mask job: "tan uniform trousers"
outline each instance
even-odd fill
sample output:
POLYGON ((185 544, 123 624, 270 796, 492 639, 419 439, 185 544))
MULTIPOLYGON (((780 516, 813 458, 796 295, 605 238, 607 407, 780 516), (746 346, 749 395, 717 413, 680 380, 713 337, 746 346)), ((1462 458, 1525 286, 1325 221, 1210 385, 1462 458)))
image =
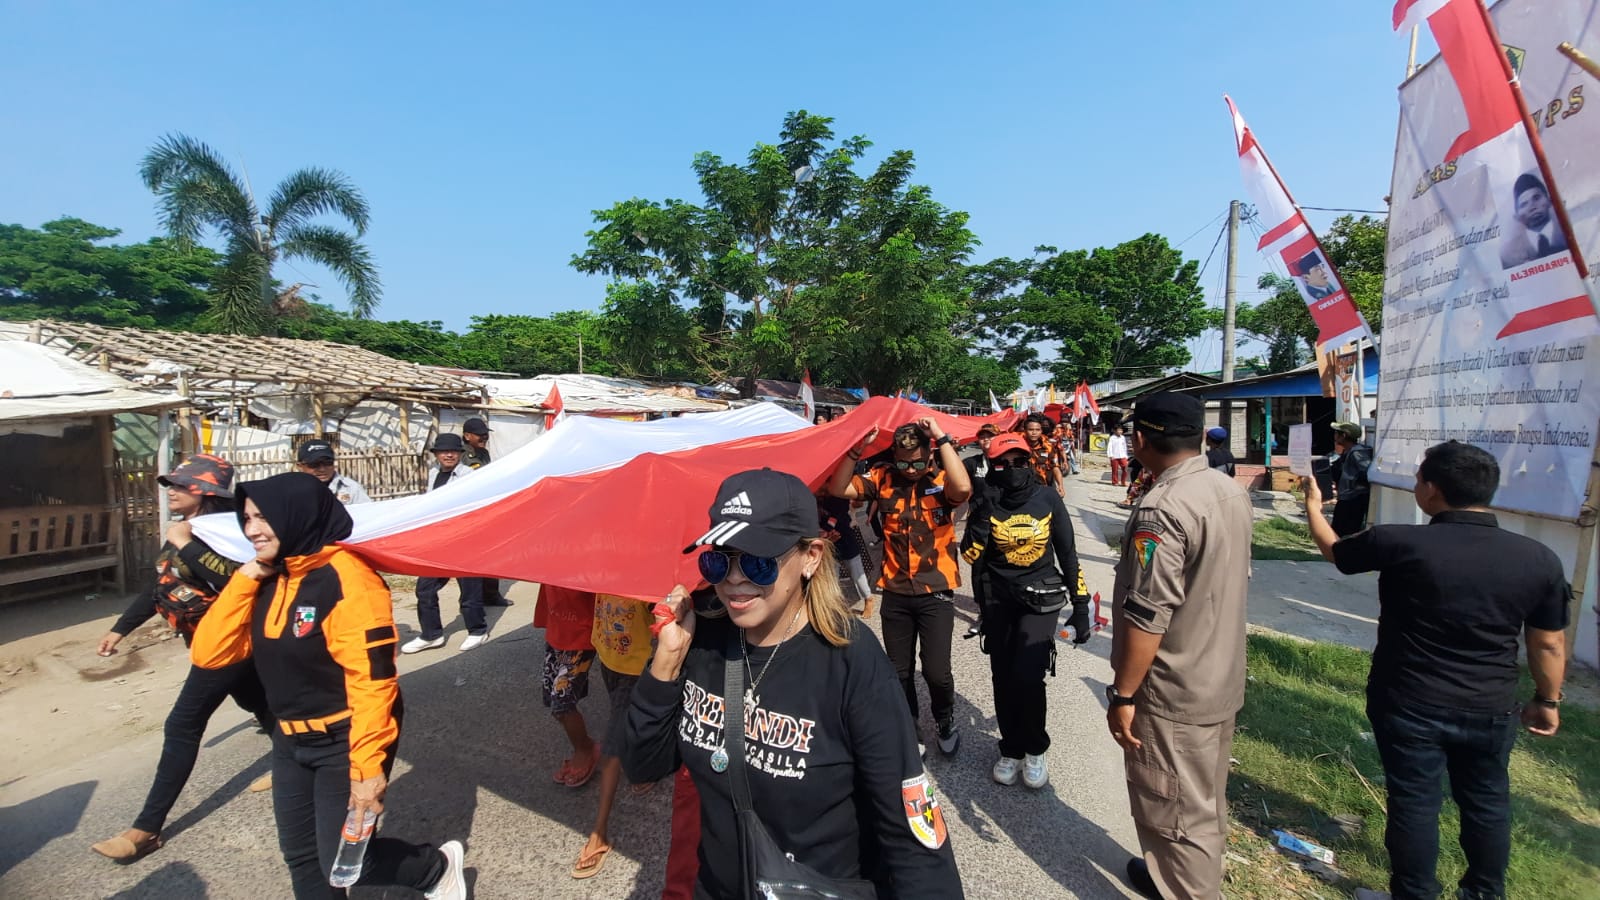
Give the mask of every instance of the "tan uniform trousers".
POLYGON ((1226 789, 1235 719, 1208 725, 1188 725, 1157 716, 1137 709, 1131 731, 1143 743, 1140 749, 1124 751, 1131 810, 1146 863, 1157 886, 1168 900, 1212 900, 1219 897, 1228 821, 1226 789))

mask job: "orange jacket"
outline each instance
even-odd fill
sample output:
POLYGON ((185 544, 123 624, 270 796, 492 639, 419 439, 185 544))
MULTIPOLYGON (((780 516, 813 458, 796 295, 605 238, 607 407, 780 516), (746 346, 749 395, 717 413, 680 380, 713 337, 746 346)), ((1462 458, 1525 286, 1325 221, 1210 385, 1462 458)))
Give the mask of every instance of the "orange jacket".
POLYGON ((397 640, 390 593, 382 578, 358 557, 332 544, 311 555, 285 558, 282 573, 259 583, 236 572, 197 628, 191 649, 192 663, 202 668, 218 668, 253 657, 266 692, 270 710, 288 732, 298 721, 330 724, 349 719, 350 777, 355 782, 380 774, 400 731, 392 710, 399 698, 396 662, 397 640))

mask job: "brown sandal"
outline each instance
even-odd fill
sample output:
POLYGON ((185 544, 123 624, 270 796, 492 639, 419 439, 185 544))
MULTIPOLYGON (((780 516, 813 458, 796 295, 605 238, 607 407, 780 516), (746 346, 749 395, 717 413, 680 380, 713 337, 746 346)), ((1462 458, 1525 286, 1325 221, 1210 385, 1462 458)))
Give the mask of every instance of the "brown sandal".
POLYGON ((91 848, 94 852, 120 863, 131 863, 161 848, 164 843, 159 834, 150 834, 145 838, 137 841, 127 836, 135 830, 130 830, 110 839, 93 844, 91 848))

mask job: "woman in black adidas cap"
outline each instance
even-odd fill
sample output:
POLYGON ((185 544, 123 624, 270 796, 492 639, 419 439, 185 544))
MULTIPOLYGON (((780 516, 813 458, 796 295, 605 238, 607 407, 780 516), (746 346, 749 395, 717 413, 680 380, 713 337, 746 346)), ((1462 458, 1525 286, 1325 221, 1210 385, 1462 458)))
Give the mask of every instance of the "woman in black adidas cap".
POLYGON ((961 897, 961 886, 941 811, 918 756, 915 733, 890 662, 869 630, 851 614, 839 587, 831 544, 819 537, 815 498, 805 483, 789 474, 763 469, 736 474, 723 481, 710 508, 711 527, 689 550, 701 548, 700 571, 727 610, 727 618, 698 617, 682 584, 657 606, 659 629, 656 655, 634 690, 622 760, 629 777, 636 782, 658 780, 686 764, 701 798, 698 896, 735 899, 753 895, 755 885, 742 865, 733 787, 741 768, 749 786, 750 806, 779 850, 835 885, 859 879, 854 896, 961 897), (737 665, 745 718, 743 766, 724 737, 724 704, 729 664, 737 665))

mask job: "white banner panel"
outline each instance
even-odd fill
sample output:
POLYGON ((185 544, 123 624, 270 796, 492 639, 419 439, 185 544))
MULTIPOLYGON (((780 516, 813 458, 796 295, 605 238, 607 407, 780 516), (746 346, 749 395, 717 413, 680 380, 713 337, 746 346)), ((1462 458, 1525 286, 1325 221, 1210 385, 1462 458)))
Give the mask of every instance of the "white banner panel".
MULTIPOLYGON (((1377 454, 1370 478, 1379 483, 1409 490, 1424 449, 1445 440, 1456 439, 1488 449, 1501 461, 1502 481, 1495 503, 1498 508, 1569 519, 1577 517, 1594 452, 1600 411, 1600 350, 1596 316, 1519 114, 1511 107, 1497 48, 1487 40, 1475 3, 1453 2, 1429 20, 1443 55, 1418 73, 1400 92, 1401 124, 1393 178, 1386 271, 1377 454)), ((1563 3, 1510 0, 1497 11, 1510 59, 1520 59, 1529 78, 1529 106, 1554 117, 1545 134, 1558 191, 1595 189, 1593 143, 1600 113, 1582 116, 1584 90, 1600 90, 1600 83, 1556 53, 1561 41, 1600 51, 1600 33, 1592 26, 1594 1, 1563 3), (1536 105, 1555 92, 1564 98, 1561 109, 1536 105), (1548 72, 1534 82, 1534 67, 1541 58, 1548 72), (1551 73, 1557 62, 1576 77, 1551 73)), ((1578 237, 1600 234, 1600 209, 1580 203, 1572 211, 1583 220, 1578 237)))

